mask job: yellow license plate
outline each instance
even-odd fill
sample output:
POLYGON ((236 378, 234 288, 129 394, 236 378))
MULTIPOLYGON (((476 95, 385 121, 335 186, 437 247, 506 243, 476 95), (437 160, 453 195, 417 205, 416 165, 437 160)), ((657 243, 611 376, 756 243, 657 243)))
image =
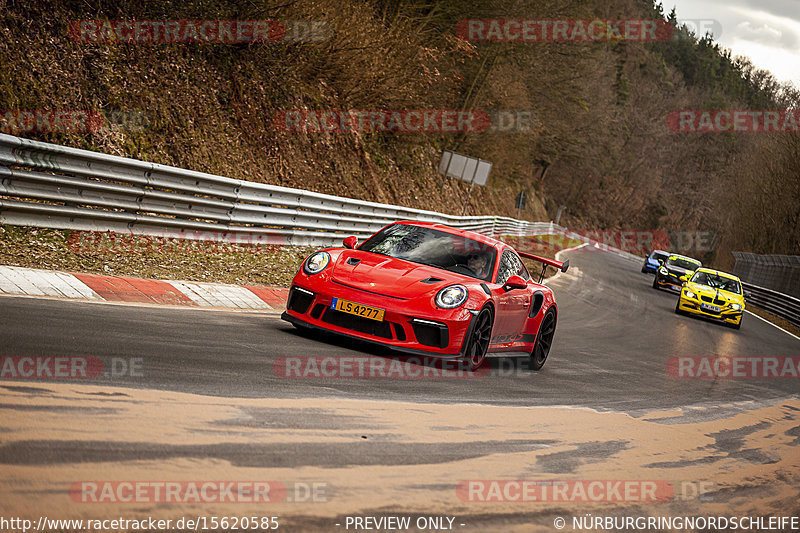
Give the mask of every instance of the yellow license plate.
POLYGON ((339 311, 358 316, 378 321, 383 321, 385 310, 351 302, 350 301, 334 298, 332 301, 331 308, 339 311))

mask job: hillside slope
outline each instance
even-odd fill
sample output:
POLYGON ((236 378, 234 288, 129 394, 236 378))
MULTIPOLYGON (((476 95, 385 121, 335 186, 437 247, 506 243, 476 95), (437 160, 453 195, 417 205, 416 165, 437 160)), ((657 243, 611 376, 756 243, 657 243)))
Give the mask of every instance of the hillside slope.
MULTIPOLYGON (((737 88, 742 72, 721 69, 727 80, 691 77, 685 62, 717 57, 690 35, 678 35, 670 43, 521 43, 469 42, 455 35, 459 21, 512 16, 531 19, 660 18, 661 10, 645 0, 575 1, 500 2, 315 0, 288 3, 207 1, 173 2, 20 2, 7 0, 0 14, 0 110, 92 110, 107 117, 104 128, 90 132, 12 132, 28 137, 234 177, 371 200, 460 214, 468 186, 451 180, 444 188, 436 168, 442 149, 451 149, 494 162, 489 186, 474 190, 469 213, 517 216, 513 198, 524 188, 531 199, 521 218, 540 220, 552 219, 559 204, 566 206, 564 222, 575 228, 696 230, 713 231, 724 249, 797 252, 798 244, 790 240, 765 245, 765 237, 797 224, 797 192, 787 198, 753 185, 753 162, 780 149, 786 164, 793 162, 797 144, 751 136, 679 134, 666 127, 667 114, 680 109, 753 108, 753 94, 767 95, 761 106, 776 106, 775 90, 749 93, 737 88), (256 20, 311 21, 325 26, 322 39, 237 44, 80 42, 70 37, 69 28, 79 20, 256 20), (275 126, 291 110, 431 110, 524 113, 533 120, 521 131, 397 133, 376 131, 294 132, 275 126), (745 207, 755 194, 763 205, 780 204, 789 217, 755 230, 730 214, 745 207)), ((304 27, 287 24, 294 33, 304 27)))

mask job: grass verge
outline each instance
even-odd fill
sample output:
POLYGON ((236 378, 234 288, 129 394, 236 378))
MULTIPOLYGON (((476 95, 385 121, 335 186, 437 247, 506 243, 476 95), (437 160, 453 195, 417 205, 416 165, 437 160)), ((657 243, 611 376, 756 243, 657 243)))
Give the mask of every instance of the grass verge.
POLYGON ((769 312, 751 305, 747 305, 745 310, 749 311, 799 337, 800 337, 800 327, 796 326, 790 322, 769 312))
MULTIPOLYGON (((172 240, 139 236, 116 235, 113 241, 81 237, 99 235, 84 232, 0 225, 0 264, 41 269, 158 279, 288 287, 301 262, 314 248, 308 247, 223 243, 204 241, 172 240)), ((114 234, 101 234, 105 237, 114 234)))

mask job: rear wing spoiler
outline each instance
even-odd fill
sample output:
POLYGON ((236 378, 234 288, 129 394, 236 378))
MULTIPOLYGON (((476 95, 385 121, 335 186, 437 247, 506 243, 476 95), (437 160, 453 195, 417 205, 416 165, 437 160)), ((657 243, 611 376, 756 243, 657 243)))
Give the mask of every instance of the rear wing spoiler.
POLYGON ((551 266, 563 272, 567 272, 569 265, 569 259, 563 262, 552 259, 542 257, 532 254, 518 251, 517 253, 522 257, 540 262, 547 266, 551 266))
POLYGON ((569 265, 569 260, 563 261, 563 262, 552 259, 542 257, 532 254, 518 251, 517 253, 522 257, 543 263, 542 273, 541 273, 539 282, 541 283, 547 266, 551 266, 563 272, 567 272, 569 265))

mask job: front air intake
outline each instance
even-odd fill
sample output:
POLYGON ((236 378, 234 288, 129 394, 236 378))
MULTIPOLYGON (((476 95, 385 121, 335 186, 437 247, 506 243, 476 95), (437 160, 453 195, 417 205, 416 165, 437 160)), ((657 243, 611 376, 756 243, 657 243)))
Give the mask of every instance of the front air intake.
POLYGON ((302 314, 306 313, 314 298, 314 294, 307 290, 294 286, 290 290, 287 302, 287 309, 302 314))
POLYGON ((440 348, 446 348, 449 343, 449 333, 447 325, 437 322, 420 319, 413 319, 410 321, 416 338, 419 343, 428 346, 440 348))

